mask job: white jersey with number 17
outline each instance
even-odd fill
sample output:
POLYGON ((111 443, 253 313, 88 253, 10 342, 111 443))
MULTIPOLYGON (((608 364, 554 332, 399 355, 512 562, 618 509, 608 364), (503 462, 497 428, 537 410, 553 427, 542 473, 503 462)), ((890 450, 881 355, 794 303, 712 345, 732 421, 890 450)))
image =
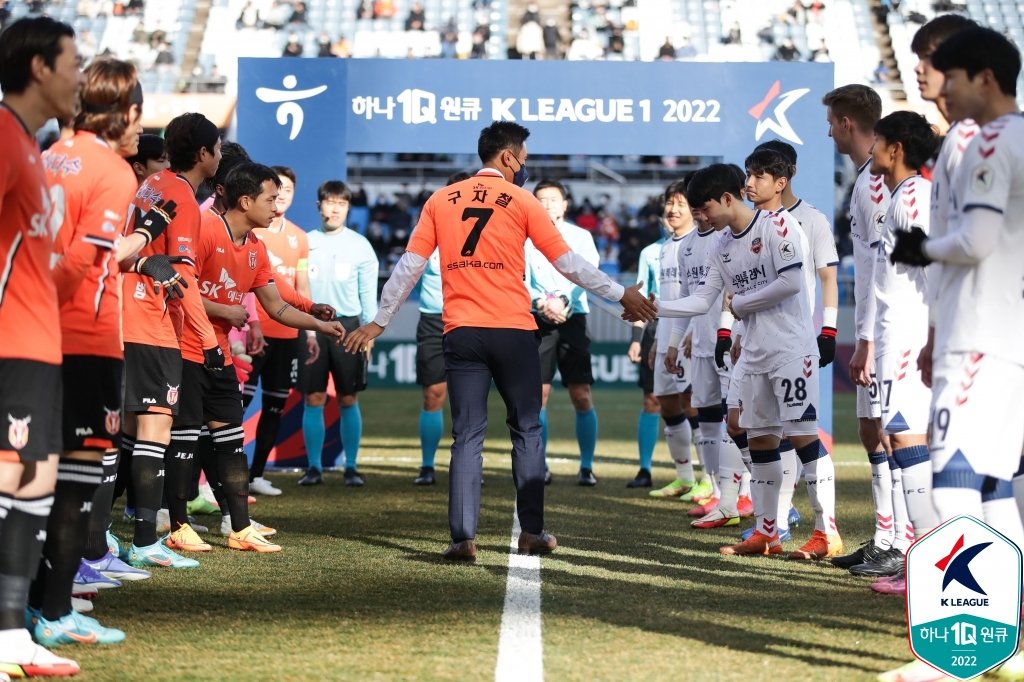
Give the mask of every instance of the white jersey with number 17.
POLYGON ((882 228, 891 198, 881 176, 870 174, 870 159, 859 168, 850 201, 850 215, 854 262, 855 331, 857 340, 874 341, 876 306, 873 288, 875 259, 882 228))

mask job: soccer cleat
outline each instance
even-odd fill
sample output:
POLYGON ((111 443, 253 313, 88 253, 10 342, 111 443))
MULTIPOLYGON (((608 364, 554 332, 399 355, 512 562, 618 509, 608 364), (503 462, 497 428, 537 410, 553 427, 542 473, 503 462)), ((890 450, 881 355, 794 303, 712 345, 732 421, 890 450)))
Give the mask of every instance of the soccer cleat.
POLYGON ((180 569, 197 568, 200 564, 194 559, 183 557, 158 541, 152 545, 139 548, 133 544, 128 552, 128 563, 137 568, 151 567, 160 567, 180 569))
POLYGON ((122 549, 119 539, 108 529, 106 532, 106 542, 110 553, 115 556, 120 556, 122 549))
POLYGON ((838 534, 826 535, 823 531, 815 530, 809 540, 799 549, 789 553, 788 560, 818 560, 835 556, 841 553, 843 549, 842 540, 838 534))
MULTIPOLYGON (((277 534, 276 529, 264 525, 255 520, 250 517, 250 525, 260 533, 263 537, 271 537, 277 534)), ((222 519, 220 530, 221 536, 228 537, 233 533, 230 515, 224 515, 222 519)))
POLYGON ((72 608, 79 613, 88 613, 93 611, 94 607, 92 600, 72 596, 71 602, 72 608))
POLYGON ((626 488, 648 488, 652 487, 652 478, 650 470, 641 467, 634 478, 626 484, 626 488))
POLYGON ((80 614, 72 610, 70 613, 55 621, 49 621, 41 616, 37 619, 34 627, 33 634, 36 641, 43 646, 52 647, 67 644, 114 644, 122 642, 125 638, 125 633, 118 629, 105 627, 91 617, 80 614))
POLYGON ((123 521, 130 523, 134 522, 135 518, 135 511, 134 507, 126 505, 123 511, 123 521))
POLYGON ((869 539, 853 552, 845 555, 833 557, 830 563, 838 568, 847 569, 874 559, 885 550, 881 547, 873 542, 873 539, 869 539))
POLYGON ((708 529, 731 526, 735 526, 739 524, 739 516, 729 516, 722 510, 716 507, 703 517, 691 522, 692 527, 700 529, 708 529))
POLYGON ((687 511, 687 515, 694 517, 703 517, 707 515, 718 507, 719 499, 716 497, 703 498, 705 499, 696 500, 697 506, 692 508, 687 511))
POLYGON ((781 542, 777 533, 771 536, 764 535, 756 530, 747 540, 735 545, 721 547, 719 551, 723 554, 728 555, 748 556, 757 555, 772 555, 781 553, 782 549, 781 542))
POLYGON ((695 485, 695 481, 685 481, 681 479, 676 479, 665 486, 657 490, 653 490, 649 492, 649 496, 659 498, 680 497, 691 490, 695 485))
POLYGON ((343 473, 344 483, 346 486, 355 487, 362 487, 365 482, 360 473, 355 468, 346 468, 343 473))
POLYGON ((251 506, 256 504, 257 500, 253 495, 248 495, 247 498, 247 503, 250 507, 251 506))
POLYGON ((311 467, 307 469, 303 476, 299 479, 298 484, 300 486, 310 486, 323 484, 323 479, 321 471, 319 469, 311 467))
POLYGON ((747 518, 753 516, 753 504, 751 498, 748 496, 739 496, 737 502, 737 510, 741 518, 747 518))
POLYGON ((187 518, 187 522, 192 528, 196 533, 206 533, 210 531, 208 527, 197 522, 196 517, 189 515, 187 518))
POLYGON ((161 509, 157 511, 156 531, 158 535, 161 535, 170 532, 171 523, 168 509, 161 509))
POLYGON ((423 486, 436 485, 436 479, 434 467, 427 467, 425 466, 420 468, 418 475, 414 480, 414 485, 423 486))
POLYGON ((713 492, 713 486, 708 478, 704 478, 697 482, 687 491, 680 496, 680 499, 685 502, 696 502, 699 500, 711 497, 713 492))
POLYGON ((593 473, 592 469, 586 468, 581 468, 578 473, 577 480, 577 484, 580 486, 591 487, 596 486, 598 481, 593 473))
POLYGON ((209 502, 203 495, 199 495, 194 499, 189 501, 186 506, 187 515, 213 515, 219 513, 219 508, 216 504, 209 502))
POLYGON ((0 672, 12 678, 59 676, 70 676, 76 674, 81 670, 75 661, 55 655, 33 641, 30 632, 27 629, 9 633, 0 649, 0 672))
POLYGON ((219 503, 217 500, 212 488, 208 482, 204 481, 199 485, 199 495, 208 502, 213 505, 219 507, 219 503))
POLYGON ((890 548, 877 555, 874 560, 853 566, 849 570, 851 574, 857 575, 877 577, 895 575, 903 570, 904 566, 904 553, 895 548, 890 548))
POLYGON ((900 574, 880 579, 873 582, 871 586, 872 590, 879 593, 901 596, 905 595, 907 590, 905 574, 900 574))
POLYGON ((798 527, 801 521, 801 516, 799 512, 795 506, 791 506, 787 518, 789 527, 792 528, 798 527))
POLYGON ((878 682, 937 682, 955 679, 948 676, 920 660, 915 659, 899 668, 877 675, 878 682))
POLYGON ((255 477, 250 483, 249 488, 250 492, 260 495, 273 496, 277 496, 282 494, 282 490, 277 488, 269 481, 262 477, 255 477))
POLYGON ((108 552, 105 556, 97 560, 82 560, 91 568, 107 578, 122 581, 134 581, 149 579, 152 575, 147 571, 136 568, 126 563, 111 553, 108 552))
POLYGON ((998 679, 1010 682, 1017 682, 1024 679, 1024 653, 1019 652, 1013 656, 993 671, 991 674, 998 679))
POLYGON ((197 552, 204 552, 211 551, 212 547, 201 538, 188 523, 179 525, 178 529, 168 535, 165 540, 167 547, 180 551, 197 552))
POLYGON ((72 593, 76 595, 95 593, 102 589, 110 589, 120 587, 122 583, 118 580, 109 578, 94 570, 83 558, 80 562, 78 570, 74 578, 72 593))
POLYGON ((228 536, 227 544, 229 548, 244 551, 254 551, 258 553, 268 553, 279 552, 283 549, 278 545, 271 543, 251 525, 240 531, 236 532, 231 532, 228 536))
MULTIPOLYGON (((787 528, 779 533, 779 538, 781 542, 788 542, 792 540, 791 531, 787 528)), ((756 525, 743 531, 740 536, 741 540, 746 541, 752 535, 756 528, 756 525)))

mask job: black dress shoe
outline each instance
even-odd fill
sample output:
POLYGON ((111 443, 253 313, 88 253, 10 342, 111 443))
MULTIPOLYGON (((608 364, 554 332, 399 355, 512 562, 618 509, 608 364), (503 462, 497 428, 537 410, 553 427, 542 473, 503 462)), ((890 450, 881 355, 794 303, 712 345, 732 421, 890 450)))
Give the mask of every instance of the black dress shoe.
POLYGON ((849 569, 857 565, 874 561, 885 549, 878 545, 874 544, 873 539, 862 544, 857 550, 846 555, 834 557, 830 560, 833 566, 844 569, 849 569))
POLYGON ((365 482, 363 478, 355 468, 346 468, 344 471, 344 482, 346 486, 359 487, 363 486, 365 482))
POLYGON ((545 466, 544 481, 544 485, 550 485, 552 481, 552 476, 547 466, 545 466))
POLYGON ((851 574, 863 576, 880 577, 895 575, 904 569, 904 564, 905 558, 903 552, 894 548, 890 548, 880 553, 874 560, 853 566, 849 570, 851 574))
POLYGON ((652 478, 650 470, 644 468, 640 468, 634 479, 625 484, 627 488, 652 488, 652 478))
POLYGON ((323 479, 321 471, 316 468, 309 468, 299 480, 297 485, 306 486, 318 485, 323 483, 323 479))
POLYGON ((465 540, 458 542, 451 542, 442 555, 445 560, 453 561, 474 562, 476 558, 476 546, 474 540, 465 540))
POLYGON ((546 554, 552 552, 557 546, 557 539, 552 535, 543 531, 539 534, 534 534, 522 531, 518 539, 518 547, 520 554, 546 554))
POLYGON ((422 486, 435 485, 436 481, 435 475, 435 471, 433 467, 421 467, 418 474, 413 483, 418 486, 422 486))
POLYGON ((581 468, 578 473, 577 480, 578 485, 583 486, 592 487, 597 485, 597 480, 590 468, 581 468))

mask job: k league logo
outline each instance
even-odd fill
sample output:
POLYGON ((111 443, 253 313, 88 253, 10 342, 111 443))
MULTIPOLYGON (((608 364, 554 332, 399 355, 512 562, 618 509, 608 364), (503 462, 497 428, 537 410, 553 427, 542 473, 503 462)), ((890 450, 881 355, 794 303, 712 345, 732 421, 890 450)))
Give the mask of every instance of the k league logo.
POLYGON ((789 122, 787 116, 787 111, 796 101, 809 92, 810 88, 801 88, 787 91, 781 94, 781 81, 776 80, 769 89, 762 100, 748 110, 748 114, 757 121, 755 132, 755 141, 760 141, 766 132, 771 131, 780 137, 791 142, 802 145, 802 141, 789 122))
POLYGON ((906 559, 908 627, 911 649, 918 658, 948 675, 964 681, 999 666, 1016 652, 1021 616, 1021 551, 1013 542, 986 524, 973 517, 964 515, 951 519, 911 546, 906 559))

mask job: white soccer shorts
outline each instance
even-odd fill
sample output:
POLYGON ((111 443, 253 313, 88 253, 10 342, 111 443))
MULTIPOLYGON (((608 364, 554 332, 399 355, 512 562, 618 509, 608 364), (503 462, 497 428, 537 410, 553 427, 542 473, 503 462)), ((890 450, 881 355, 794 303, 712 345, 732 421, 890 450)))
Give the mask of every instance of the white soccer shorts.
POLYGON ((677 372, 669 373, 665 368, 665 362, 666 353, 656 352, 655 356, 654 377, 654 396, 662 396, 680 394, 685 392, 690 385, 691 362, 680 353, 677 360, 677 372))
MULTIPOLYGON (((691 398, 691 405, 696 408, 719 407, 722 403, 723 397, 727 394, 731 377, 728 369, 719 368, 716 363, 714 357, 691 357, 693 392, 691 398)), ((728 355, 725 362, 729 364, 728 355)))
POLYGON ((869 387, 856 386, 856 417, 863 418, 877 419, 881 417, 881 408, 878 387, 876 380, 876 374, 871 374, 871 383, 869 387))
POLYGON ((781 428, 784 422, 816 422, 819 405, 819 382, 818 357, 807 356, 790 361, 772 372, 755 374, 747 372, 741 383, 742 408, 739 424, 743 429, 764 429, 781 428))
POLYGON ((916 363, 920 347, 909 346, 898 350, 892 350, 876 358, 876 383, 881 413, 882 427, 888 434, 923 434, 927 432, 931 399, 931 392, 922 382, 916 363))

